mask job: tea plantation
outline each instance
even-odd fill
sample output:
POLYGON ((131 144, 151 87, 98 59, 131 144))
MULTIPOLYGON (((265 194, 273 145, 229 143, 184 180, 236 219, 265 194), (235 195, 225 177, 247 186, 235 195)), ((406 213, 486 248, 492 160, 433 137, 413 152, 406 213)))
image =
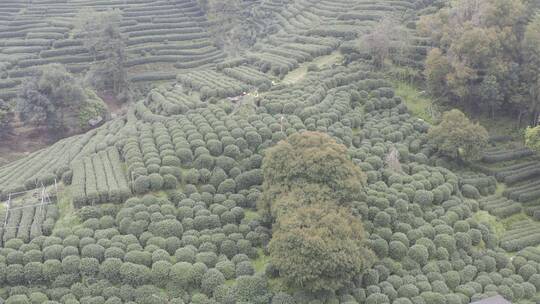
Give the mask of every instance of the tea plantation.
MULTIPOLYGON (((94 59, 81 48, 81 40, 71 34, 71 20, 80 8, 120 9, 123 17, 122 31, 128 35, 128 67, 131 81, 162 81, 145 98, 130 105, 128 113, 86 133, 63 140, 0 168, 0 200, 10 200, 10 193, 41 188, 59 192, 54 205, 17 209, 0 206, 0 217, 8 220, 0 229, 0 298, 7 303, 82 303, 86 304, 141 303, 224 303, 287 304, 299 303, 434 304, 466 304, 498 294, 515 303, 540 303, 540 181, 540 163, 531 150, 498 142, 464 173, 439 166, 435 149, 427 140, 428 123, 411 115, 403 99, 395 94, 392 82, 350 48, 361 36, 389 13, 413 14, 423 8, 422 1, 404 0, 365 1, 343 0, 242 0, 252 13, 245 21, 261 29, 256 44, 238 57, 228 57, 210 42, 205 15, 195 0, 122 0, 100 1, 70 0, 4 0, 0 5, 0 98, 13 98, 17 88, 36 67, 53 62, 62 63, 75 74, 84 71, 94 59), (261 210, 266 152, 282 140, 307 131, 326 133, 347 152, 347 158, 366 175, 364 185, 353 190, 348 217, 362 221, 365 244, 373 260, 356 276, 335 290, 320 288, 314 292, 285 282, 277 266, 271 262, 268 244, 278 230, 261 210), (389 169, 387 155, 397 150, 401 170, 389 169), (282 81, 290 73, 307 66, 305 74, 292 83, 282 81), (140 67, 158 62, 168 69, 148 71, 140 67), (317 65, 318 57, 331 58, 330 63, 317 65), (343 57, 354 58, 345 64, 343 57)), ((421 50, 426 42, 417 36, 414 45, 421 50)), ((406 58, 413 66, 420 58, 406 58)))

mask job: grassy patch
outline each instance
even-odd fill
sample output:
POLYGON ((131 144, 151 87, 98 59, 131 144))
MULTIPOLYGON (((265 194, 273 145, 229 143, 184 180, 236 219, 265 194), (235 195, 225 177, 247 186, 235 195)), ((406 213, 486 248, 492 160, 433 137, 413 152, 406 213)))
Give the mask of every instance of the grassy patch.
POLYGON ((264 273, 266 266, 269 262, 270 260, 270 256, 265 255, 261 247, 258 250, 258 258, 254 260, 253 261, 253 265, 256 273, 264 273))
POLYGON ((486 211, 479 211, 473 215, 473 218, 477 221, 481 223, 484 223, 490 226, 496 235, 496 236, 500 238, 505 233, 506 229, 502 222, 496 217, 490 214, 486 211))
POLYGON ((298 82, 302 80, 307 75, 308 71, 308 66, 314 64, 319 68, 322 68, 330 66, 333 64, 339 64, 343 60, 343 56, 337 51, 331 52, 331 54, 315 58, 313 61, 304 63, 297 68, 289 72, 284 78, 282 82, 286 84, 293 84, 298 82))
POLYGON ((487 211, 479 211, 473 215, 474 219, 479 222, 488 224, 493 230, 496 235, 499 239, 503 236, 507 229, 509 229, 514 223, 526 220, 531 220, 531 217, 524 213, 523 212, 515 214, 505 219, 501 219, 488 213, 487 211))
POLYGON ((72 228, 80 224, 79 218, 76 214, 76 211, 72 203, 72 198, 71 193, 69 187, 65 187, 65 188, 58 192, 58 200, 57 205, 59 209, 59 218, 56 223, 54 229, 63 228, 72 228))
POLYGON ((426 121, 432 124, 433 122, 433 117, 429 114, 432 103, 431 99, 423 95, 419 89, 405 82, 393 81, 396 96, 401 96, 405 104, 409 110, 413 115, 426 121))
POLYGON ((519 213, 518 213, 511 216, 502 220, 501 221, 503 226, 507 229, 509 229, 514 223, 526 220, 532 220, 530 216, 529 216, 523 212, 519 213))
POLYGON ((166 192, 162 190, 161 191, 153 192, 152 194, 156 196, 157 197, 162 198, 166 198, 168 197, 166 192))
POLYGON ((258 220, 260 217, 259 213, 255 211, 251 210, 246 210, 244 216, 244 220, 247 224, 248 223, 253 220, 258 220))
POLYGON ((503 183, 498 183, 497 181, 496 185, 496 189, 494 194, 497 195, 502 195, 502 193, 506 190, 507 186, 503 183))

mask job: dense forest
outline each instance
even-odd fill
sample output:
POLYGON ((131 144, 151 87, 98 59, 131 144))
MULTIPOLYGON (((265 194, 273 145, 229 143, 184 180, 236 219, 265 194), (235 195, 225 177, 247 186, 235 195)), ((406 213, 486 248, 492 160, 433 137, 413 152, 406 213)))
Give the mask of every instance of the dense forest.
POLYGON ((119 303, 243 304, 467 304, 491 298, 524 304, 540 303, 540 15, 540 2, 531 0, 131 0, 5 0, 0 2, 0 221, 0 303, 114 304, 119 303))

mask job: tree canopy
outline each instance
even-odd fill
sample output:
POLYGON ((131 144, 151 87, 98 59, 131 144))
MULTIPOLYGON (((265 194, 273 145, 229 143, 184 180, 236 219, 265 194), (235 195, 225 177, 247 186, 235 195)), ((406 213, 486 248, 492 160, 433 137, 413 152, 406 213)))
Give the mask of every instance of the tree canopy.
POLYGON ((269 245, 272 261, 278 268, 280 272, 289 283, 312 291, 325 290, 337 290, 352 280, 354 276, 360 273, 363 269, 368 252, 364 247, 363 227, 359 220, 352 215, 349 209, 321 202, 321 204, 299 207, 296 211, 279 218, 277 223, 278 227, 269 245))
POLYGON ((355 165, 347 154, 346 147, 338 143, 328 135, 316 132, 304 132, 291 135, 288 139, 267 150, 264 158, 263 167, 264 181, 263 186, 264 190, 262 202, 268 210, 271 203, 280 193, 289 193, 296 186, 305 189, 313 187, 312 193, 317 193, 342 205, 346 205, 353 201, 362 199, 363 195, 362 189, 366 179, 365 174, 355 165))
POLYGON ((437 125, 430 128, 428 132, 428 137, 431 143, 435 145, 441 153, 459 160, 463 159, 468 160, 479 159, 481 151, 487 146, 488 133, 480 124, 471 122, 461 111, 454 109, 453 110, 443 113, 441 122, 437 125))
POLYGON ((349 158, 343 145, 338 144, 328 135, 316 132, 304 132, 291 135, 288 139, 280 142, 274 147, 267 150, 263 163, 264 180, 261 207, 275 218, 273 237, 269 245, 271 259, 282 277, 289 283, 312 291, 327 290, 333 291, 342 287, 363 270, 365 265, 370 263, 370 255, 364 244, 363 230, 361 221, 353 215, 350 206, 352 200, 361 199, 366 176, 349 158))

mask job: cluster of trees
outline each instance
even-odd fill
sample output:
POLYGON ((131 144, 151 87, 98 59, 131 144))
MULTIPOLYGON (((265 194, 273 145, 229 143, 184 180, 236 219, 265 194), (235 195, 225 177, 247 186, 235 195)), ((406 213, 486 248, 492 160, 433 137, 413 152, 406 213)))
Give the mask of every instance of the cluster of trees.
POLYGON ((497 110, 503 107, 518 115, 519 121, 528 114, 530 123, 537 123, 540 107, 540 83, 538 70, 540 66, 540 15, 533 15, 538 5, 537 1, 517 0, 483 0, 473 1, 459 0, 433 14, 422 17, 418 25, 420 32, 431 37, 435 46, 428 54, 425 63, 425 74, 428 90, 442 103, 454 106, 460 106, 476 112, 490 113, 493 117, 497 110))
POLYGON ((396 18, 390 17, 386 17, 378 22, 372 29, 370 32, 361 37, 360 50, 369 55, 374 65, 379 68, 383 67, 387 59, 391 59, 398 63, 410 52, 410 47, 411 35, 410 31, 401 24, 396 18))
POLYGON ((264 181, 260 207, 263 213, 275 219, 273 226, 274 231, 269 247, 272 264, 289 284, 311 291, 334 291, 345 286, 371 262, 369 252, 364 246, 364 239, 362 223, 350 210, 351 202, 361 199, 365 175, 347 156, 345 146, 337 144, 331 137, 323 133, 310 132, 292 134, 288 139, 267 150, 263 163, 264 181))
POLYGON ((42 68, 28 81, 23 84, 18 94, 18 99, 17 108, 23 121, 36 125, 44 125, 54 131, 58 131, 62 132, 78 128, 79 122, 76 117, 79 112, 86 106, 88 101, 83 84, 66 70, 64 66, 59 64, 50 64, 42 68))
POLYGON ((216 46, 223 49, 228 53, 232 55, 238 55, 242 50, 248 48, 256 42, 257 29, 247 23, 248 15, 248 11, 244 9, 242 1, 238 0, 231 0, 227 1, 221 0, 198 0, 200 7, 206 14, 210 23, 209 31, 214 39, 216 46))
MULTIPOLYGON (((79 79, 67 71, 65 67, 59 64, 53 64, 42 67, 30 81, 25 82, 18 92, 18 98, 17 109, 20 113, 22 120, 34 125, 45 126, 59 134, 67 131, 88 128, 88 120, 105 115, 106 106, 92 90, 113 93, 118 100, 124 101, 129 100, 129 89, 126 70, 123 65, 126 59, 125 48, 125 39, 121 34, 120 29, 121 15, 117 10, 101 12, 83 10, 79 13, 75 33, 83 39, 83 45, 96 60, 83 79, 79 79), (80 122, 77 118, 87 121, 80 122)), ((3 107, 0 107, 0 121, 5 122, 5 117, 3 107)))

